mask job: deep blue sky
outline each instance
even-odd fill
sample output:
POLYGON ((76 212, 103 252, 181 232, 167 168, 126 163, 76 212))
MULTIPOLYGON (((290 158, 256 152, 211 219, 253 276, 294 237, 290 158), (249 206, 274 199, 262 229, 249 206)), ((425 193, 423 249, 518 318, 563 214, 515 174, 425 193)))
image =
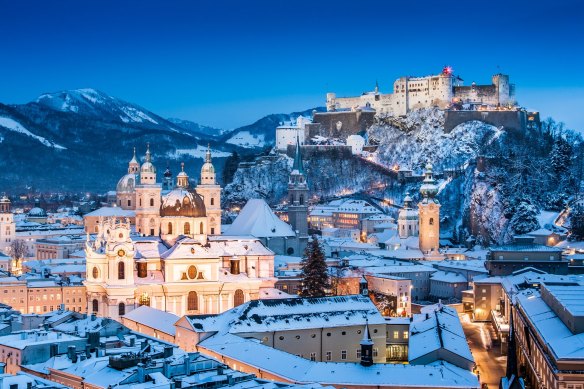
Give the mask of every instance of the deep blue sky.
POLYGON ((424 75, 438 73, 444 65, 449 64, 467 82, 488 83, 491 75, 499 71, 510 74, 521 104, 584 131, 584 48, 583 7, 579 1, 388 1, 254 1, 88 0, 52 1, 0 0, 0 103, 22 103, 34 100, 40 93, 86 87, 92 87, 143 106, 161 115, 178 117, 224 128, 240 126, 269 113, 300 110, 324 104, 326 91, 335 91, 339 95, 353 95, 372 88, 377 79, 383 92, 387 91, 395 78, 404 75, 424 75))

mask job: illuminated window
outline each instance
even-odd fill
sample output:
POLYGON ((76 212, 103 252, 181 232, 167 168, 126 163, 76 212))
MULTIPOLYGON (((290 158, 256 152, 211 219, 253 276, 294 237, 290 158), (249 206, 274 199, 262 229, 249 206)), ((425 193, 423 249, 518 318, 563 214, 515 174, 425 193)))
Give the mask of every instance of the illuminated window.
POLYGON ((187 309, 190 311, 193 311, 198 310, 198 296, 196 292, 194 291, 190 291, 188 295, 188 305, 187 309))

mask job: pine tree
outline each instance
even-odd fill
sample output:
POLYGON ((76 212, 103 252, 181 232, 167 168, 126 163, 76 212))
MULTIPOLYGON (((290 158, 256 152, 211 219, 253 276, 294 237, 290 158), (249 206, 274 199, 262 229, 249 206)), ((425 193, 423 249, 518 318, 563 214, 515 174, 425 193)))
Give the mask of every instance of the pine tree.
POLYGON ((303 280, 300 295, 303 297, 322 297, 326 295, 326 290, 330 287, 328 271, 324 253, 317 238, 314 236, 307 246, 301 264, 302 269, 301 276, 303 280))
POLYGON ((565 173, 569 170, 571 163, 573 151, 572 147, 562 136, 558 136, 555 141, 551 152, 550 163, 554 173, 559 174, 565 173))
POLYGON ((515 211, 510 221, 510 227, 515 235, 521 235, 536 230, 540 227, 538 222, 537 217, 538 212, 536 207, 532 204, 523 200, 515 207, 515 211))
POLYGON ((581 205, 577 205, 570 211, 570 227, 571 237, 577 240, 581 240, 584 239, 584 209, 581 205))

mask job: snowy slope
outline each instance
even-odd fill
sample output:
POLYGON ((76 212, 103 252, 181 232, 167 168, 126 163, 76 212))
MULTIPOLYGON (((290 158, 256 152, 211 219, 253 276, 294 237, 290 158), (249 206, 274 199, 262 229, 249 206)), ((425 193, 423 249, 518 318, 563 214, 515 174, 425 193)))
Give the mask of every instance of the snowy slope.
POLYGON ((442 111, 435 109, 424 109, 410 112, 405 118, 391 118, 371 127, 368 131, 369 138, 379 142, 379 149, 376 156, 379 162, 393 167, 396 163, 401 168, 409 169, 420 172, 423 166, 429 161, 433 163, 436 170, 440 171, 446 168, 460 168, 477 156, 484 144, 492 142, 498 139, 502 131, 496 127, 477 121, 464 123, 456 127, 449 133, 443 132, 444 116, 442 111))
POLYGON ((48 147, 62 150, 67 148, 48 140, 45 138, 34 134, 28 130, 22 125, 16 121, 10 118, 4 117, 0 117, 0 127, 4 128, 8 130, 23 134, 36 140, 48 147))
POLYGON ((262 148, 266 146, 265 136, 263 134, 255 135, 247 131, 241 131, 232 135, 225 143, 236 145, 245 148, 262 148))

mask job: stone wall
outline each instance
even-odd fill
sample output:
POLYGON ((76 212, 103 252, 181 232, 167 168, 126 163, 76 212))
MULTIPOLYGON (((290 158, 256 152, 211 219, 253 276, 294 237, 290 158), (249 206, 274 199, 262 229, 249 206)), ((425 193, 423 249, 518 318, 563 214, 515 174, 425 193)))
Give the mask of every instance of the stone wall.
POLYGON ((374 123, 375 111, 361 111, 356 111, 318 112, 314 114, 313 123, 320 126, 309 126, 309 137, 320 136, 331 138, 345 139, 350 135, 354 135, 364 131, 374 123))
POLYGON ((446 111, 445 116, 444 131, 447 133, 451 131, 456 126, 465 122, 478 120, 497 127, 503 127, 508 130, 524 131, 527 127, 527 113, 524 111, 446 111))

